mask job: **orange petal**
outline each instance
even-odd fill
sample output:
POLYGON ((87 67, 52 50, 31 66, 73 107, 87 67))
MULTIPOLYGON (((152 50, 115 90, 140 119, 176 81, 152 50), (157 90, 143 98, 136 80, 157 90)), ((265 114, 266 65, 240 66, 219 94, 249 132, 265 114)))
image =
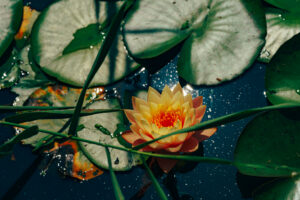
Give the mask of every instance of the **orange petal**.
POLYGON ((124 109, 125 114, 128 120, 132 123, 136 123, 136 120, 133 114, 135 113, 135 111, 127 109, 124 109))
POLYGON ((196 137, 199 142, 201 142, 207 139, 213 135, 217 130, 217 129, 215 126, 214 128, 204 129, 206 130, 196 131, 196 133, 192 136, 195 137, 196 137))
POLYGON ((141 139, 141 137, 136 133, 131 131, 127 131, 125 132, 121 135, 124 140, 129 143, 132 144, 137 140, 141 139))
POLYGON ((167 173, 176 165, 177 161, 178 160, 173 159, 157 158, 156 159, 158 164, 161 169, 162 169, 164 173, 167 173))
POLYGON ((196 119, 200 121, 199 122, 201 121, 205 113, 206 107, 207 106, 203 105, 201 106, 200 106, 196 108, 195 109, 196 114, 195 115, 196 119))
POLYGON ((198 149, 198 145, 199 143, 198 139, 192 136, 193 137, 191 137, 183 143, 183 145, 181 149, 180 148, 180 152, 193 152, 197 150, 198 149))
POLYGON ((201 96, 199 96, 193 99, 193 107, 196 108, 202 105, 203 103, 203 97, 201 96))

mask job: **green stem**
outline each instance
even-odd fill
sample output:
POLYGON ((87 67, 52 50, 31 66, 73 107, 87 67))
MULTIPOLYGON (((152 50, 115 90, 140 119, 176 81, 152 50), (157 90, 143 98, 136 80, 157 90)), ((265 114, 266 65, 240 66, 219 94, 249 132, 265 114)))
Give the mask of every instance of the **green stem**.
POLYGON ((155 188, 158 193, 159 196, 161 200, 166 200, 168 199, 166 195, 158 182, 156 178, 149 167, 145 161, 144 157, 142 157, 142 161, 145 168, 150 178, 151 179, 153 184, 155 188))
POLYGON ((109 166, 109 170, 111 177, 113 187, 115 196, 115 198, 119 200, 123 200, 125 199, 120 188, 120 186, 117 179, 115 174, 112 168, 111 157, 108 147, 105 147, 108 163, 109 166))
MULTIPOLYGON (((39 111, 27 112, 19 113, 15 115, 9 116, 5 118, 5 121, 13 122, 18 123, 28 122, 31 121, 43 119, 60 119, 69 118, 73 116, 74 110, 50 110, 48 111, 39 111)), ((82 109, 79 115, 82 116, 88 116, 96 114, 104 113, 117 112, 124 111, 121 109, 82 109)))
POLYGON ((75 107, 73 106, 58 107, 42 106, 0 106, 0 111, 20 111, 37 110, 56 110, 71 109, 75 107))
MULTIPOLYGON (((254 168, 259 169, 270 169, 268 168, 277 169, 287 169, 291 171, 300 173, 300 169, 298 168, 293 168, 288 166, 268 165, 261 165, 245 163, 233 162, 229 160, 214 158, 196 156, 184 155, 176 155, 160 154, 148 152, 144 152, 128 148, 117 146, 102 143, 90 140, 85 139, 75 136, 68 135, 47 130, 41 129, 38 130, 41 132, 46 133, 52 135, 57 136, 68 139, 84 142, 101 146, 106 147, 112 148, 124 151, 138 154, 142 155, 155 157, 172 159, 189 161, 196 162, 206 163, 217 164, 229 165, 239 167, 243 166, 244 167, 254 168)), ((30 126, 13 123, 10 122, 0 121, 0 124, 14 126, 26 129, 30 127, 30 126)))

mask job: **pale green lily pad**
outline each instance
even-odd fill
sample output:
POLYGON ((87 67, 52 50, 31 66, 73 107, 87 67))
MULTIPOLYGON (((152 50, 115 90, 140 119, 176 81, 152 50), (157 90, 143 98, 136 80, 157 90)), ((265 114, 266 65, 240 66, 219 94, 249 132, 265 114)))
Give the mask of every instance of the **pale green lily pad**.
POLYGON ((269 62, 274 55, 282 44, 297 34, 300 33, 300 15, 297 16, 287 12, 283 10, 272 8, 266 8, 267 31, 266 42, 266 43, 261 52, 259 60, 265 62, 269 62))
MULTIPOLYGON (((89 0, 82 1, 74 0, 62 0, 52 5, 40 15, 32 31, 32 47, 34 58, 45 72, 63 82, 77 86, 83 86, 89 72, 93 64, 107 31, 108 26, 111 19, 118 9, 120 3, 89 0), (99 11, 96 15, 96 7, 99 7, 99 11), (99 6, 95 6, 95 2, 99 2, 99 6)), ((127 56, 120 34, 113 44, 107 56, 98 72, 90 85, 92 86, 99 85, 104 85, 112 83, 124 77, 137 68, 137 65, 127 56)))
POLYGON ((126 45, 130 53, 133 57, 141 59, 152 58, 162 54, 183 41, 184 43, 180 55, 178 66, 179 75, 189 82, 196 85, 204 84, 213 85, 233 78, 237 76, 247 69, 254 61, 264 43, 265 31, 265 18, 263 8, 259 1, 247 0, 207 0, 203 1, 193 0, 184 1, 172 0, 155 1, 147 0, 139 0, 134 8, 127 18, 124 28, 124 33, 126 45))
POLYGON ((0 3, 0 19, 1 17, 0 24, 0 57, 1 57, 12 41, 14 36, 17 32, 20 24, 21 23, 22 15, 23 4, 22 0, 1 0, 0 3))
MULTIPOLYGON (((85 125, 86 128, 81 131, 77 133, 79 137, 103 143, 117 146, 122 147, 117 138, 113 138, 109 135, 105 134, 101 132, 96 128, 95 129, 95 124, 100 124, 108 130, 113 134, 117 128, 117 124, 123 123, 123 117, 122 113, 118 112, 112 113, 105 113, 93 116, 82 117, 80 120, 80 123, 85 125)), ((111 148, 110 151, 113 169, 118 171, 122 171, 129 170, 131 167, 141 163, 140 157, 137 155, 129 153, 128 152, 114 149, 111 148)), ((91 161, 99 167, 107 169, 109 168, 107 159, 106 154, 105 148, 94 144, 79 142, 82 150, 87 156, 91 161)), ((95 108, 102 109, 107 109, 120 108, 119 102, 115 99, 110 99, 112 100, 99 101, 92 104, 89 108, 91 109, 95 108)))

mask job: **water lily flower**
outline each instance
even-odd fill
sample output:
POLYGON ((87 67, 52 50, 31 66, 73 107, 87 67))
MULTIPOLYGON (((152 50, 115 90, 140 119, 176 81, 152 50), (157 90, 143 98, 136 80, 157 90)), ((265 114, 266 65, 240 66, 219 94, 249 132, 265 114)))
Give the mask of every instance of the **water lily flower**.
MULTIPOLYGON (((133 106, 133 110, 126 109, 125 113, 128 119, 131 123, 130 130, 122 134, 123 138, 134 147, 147 141, 149 141, 177 130, 195 125, 201 121, 205 112, 206 106, 202 105, 203 101, 202 95, 192 99, 191 94, 184 95, 182 88, 179 83, 172 91, 166 84, 161 94, 151 87, 149 87, 147 101, 139 98, 133 97, 132 102, 133 106)), ((205 130, 183 133, 175 135, 156 141, 141 149, 143 151, 148 151, 160 153, 177 154, 181 152, 185 153, 197 151, 200 142, 208 138, 216 132, 216 128, 205 129, 205 130)), ((164 172, 168 172, 176 164, 176 160, 158 158, 157 160, 159 165, 164 172)))

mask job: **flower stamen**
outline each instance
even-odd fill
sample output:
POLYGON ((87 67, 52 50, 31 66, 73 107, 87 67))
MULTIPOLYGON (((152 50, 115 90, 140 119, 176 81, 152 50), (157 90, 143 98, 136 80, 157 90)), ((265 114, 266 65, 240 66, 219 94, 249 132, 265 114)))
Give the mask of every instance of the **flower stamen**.
POLYGON ((158 128, 165 127, 174 127, 176 123, 178 120, 182 121, 182 115, 179 109, 177 110, 172 110, 164 112, 162 111, 157 114, 153 116, 152 121, 158 128))

